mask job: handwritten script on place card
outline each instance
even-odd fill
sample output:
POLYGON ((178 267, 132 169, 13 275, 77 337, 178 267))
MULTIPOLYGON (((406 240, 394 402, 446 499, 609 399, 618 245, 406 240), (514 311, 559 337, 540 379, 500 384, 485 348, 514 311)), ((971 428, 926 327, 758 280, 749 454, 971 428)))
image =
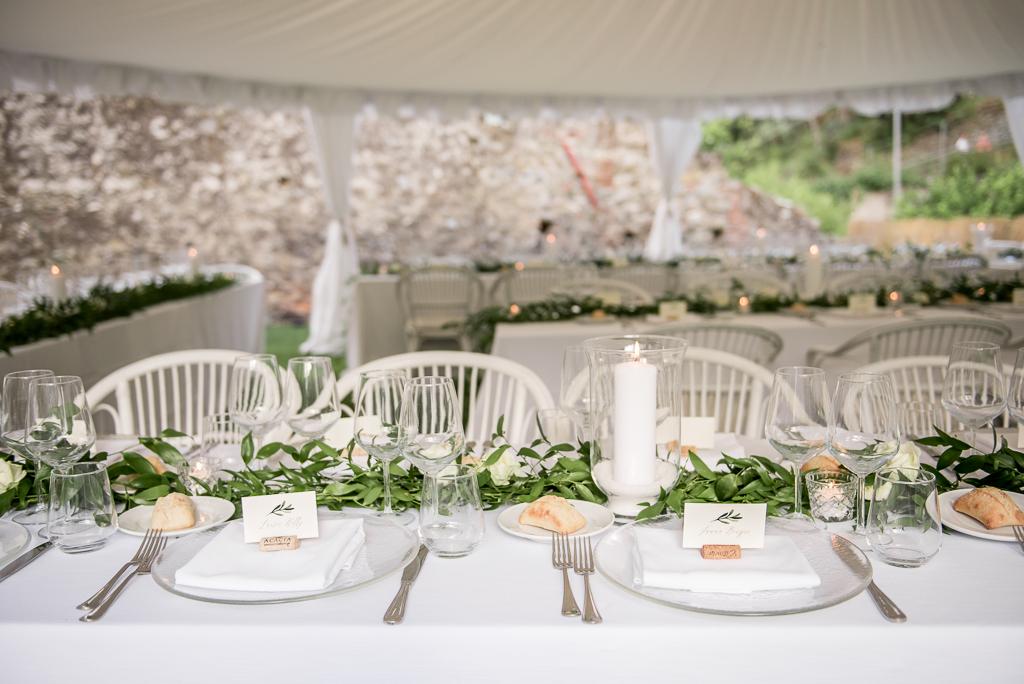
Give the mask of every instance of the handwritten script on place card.
POLYGON ((705 545, 738 545, 743 548, 762 548, 764 544, 766 513, 766 504, 709 504, 689 503, 684 506, 683 527, 683 548, 699 548, 705 545))
POLYGON ((298 492, 263 496, 245 497, 241 499, 245 543, 255 543, 266 537, 274 537, 294 535, 300 539, 316 538, 318 534, 316 496, 314 492, 298 492))

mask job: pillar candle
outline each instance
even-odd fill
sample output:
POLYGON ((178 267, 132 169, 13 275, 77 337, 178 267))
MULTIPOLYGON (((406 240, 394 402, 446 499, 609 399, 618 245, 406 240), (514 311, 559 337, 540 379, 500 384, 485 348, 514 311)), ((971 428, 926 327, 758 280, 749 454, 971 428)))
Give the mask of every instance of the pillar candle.
POLYGON ((823 264, 822 259, 818 245, 810 245, 805 263, 804 297, 809 298, 815 298, 821 294, 823 282, 823 264))
POLYGON ((190 275, 194 277, 199 274, 199 256, 198 249, 192 245, 187 248, 187 255, 189 271, 190 275))
POLYGON ((656 438, 657 368, 646 363, 640 356, 638 344, 634 343, 631 349, 635 358, 616 365, 614 369, 614 442, 613 479, 621 484, 638 485, 649 484, 655 481, 656 450, 656 438))
POLYGON ((66 298, 67 293, 65 277, 59 265, 53 264, 50 269, 50 295, 53 300, 59 302, 66 298))

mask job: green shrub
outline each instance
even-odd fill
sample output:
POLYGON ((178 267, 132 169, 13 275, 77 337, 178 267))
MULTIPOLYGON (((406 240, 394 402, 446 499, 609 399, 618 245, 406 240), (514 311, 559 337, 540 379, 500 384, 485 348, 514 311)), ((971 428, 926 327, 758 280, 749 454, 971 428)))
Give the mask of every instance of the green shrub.
POLYGON ((920 217, 946 219, 963 216, 996 217, 1014 217, 1024 214, 1024 168, 1018 161, 1006 164, 999 168, 990 168, 989 163, 978 160, 983 155, 967 155, 953 159, 945 176, 935 180, 924 192, 906 194, 897 208, 897 216, 901 218, 920 217))
POLYGON ((752 168, 741 178, 744 182, 767 193, 790 200, 820 222, 822 230, 828 233, 839 234, 844 233, 852 208, 849 201, 816 188, 813 182, 792 174, 786 174, 778 161, 772 161, 752 168))

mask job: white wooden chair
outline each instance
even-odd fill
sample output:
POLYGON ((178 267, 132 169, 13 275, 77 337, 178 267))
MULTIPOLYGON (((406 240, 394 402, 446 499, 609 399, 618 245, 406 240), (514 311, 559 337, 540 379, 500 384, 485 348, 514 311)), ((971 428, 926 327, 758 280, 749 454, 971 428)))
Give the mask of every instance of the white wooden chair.
POLYGON ((601 269, 599 273, 601 278, 606 278, 614 281, 625 282, 639 287, 655 298, 678 291, 678 270, 674 267, 657 264, 631 264, 626 266, 601 269))
POLYGON ((407 270, 401 275, 399 283, 399 296, 406 322, 406 339, 408 352, 417 351, 424 340, 448 340, 456 342, 462 349, 469 349, 469 344, 462 331, 461 323, 482 304, 483 289, 482 284, 476 274, 467 268, 446 266, 432 266, 407 270))
MULTIPOLYGON (((716 431, 726 433, 734 433, 756 439, 762 438, 765 406, 772 386, 773 374, 765 368, 743 357, 718 350, 699 347, 688 347, 683 364, 683 382, 679 390, 682 394, 682 416, 716 417, 716 431)), ((570 384, 566 394, 570 402, 582 392, 589 391, 588 371, 582 371, 570 384)))
MULTIPOLYGON (((949 359, 948 355, 922 355, 891 359, 869 364, 859 368, 857 372, 872 372, 885 375, 891 378, 896 394, 897 406, 905 406, 912 402, 916 402, 935 405, 943 423, 938 426, 947 431, 958 429, 954 424, 951 416, 941 408, 943 384, 949 359)), ((1012 427, 1012 421, 1008 412, 1004 412, 998 422, 1000 427, 1012 427)), ((1003 380, 1008 382, 1013 370, 1013 366, 1003 364, 1003 380)))
POLYGON ((749 359, 763 366, 770 366, 782 350, 783 340, 777 333, 761 327, 723 324, 674 324, 651 330, 650 334, 664 335, 685 338, 692 347, 707 348, 730 353, 749 359))
POLYGON ((491 292, 491 302, 496 305, 507 306, 513 303, 522 304, 545 300, 549 297, 552 290, 569 284, 577 280, 597 278, 597 268, 585 266, 567 266, 565 267, 527 267, 521 270, 510 270, 500 275, 493 284, 491 292))
POLYGON ((874 362, 901 357, 948 354, 954 342, 969 340, 991 342, 1004 347, 1010 338, 1012 332, 1006 325, 995 320, 976 318, 938 318, 927 320, 911 321, 878 326, 858 334, 835 349, 810 348, 807 353, 807 365, 819 367, 824 359, 842 356, 866 346, 868 351, 868 362, 874 362))
POLYGON ((463 407, 463 419, 467 440, 480 444, 490 439, 499 418, 504 415, 505 432, 511 444, 522 445, 535 434, 533 420, 536 410, 555 407, 555 403, 545 384, 532 370, 510 360, 485 354, 451 351, 430 351, 402 354, 378 359, 345 372, 338 382, 338 396, 343 401, 353 396, 358 388, 359 373, 368 370, 391 369, 408 369, 413 377, 429 375, 440 375, 452 378, 463 407))
POLYGON ((580 280, 562 285, 552 290, 550 296, 564 295, 577 298, 590 297, 600 299, 609 305, 616 304, 627 306, 637 306, 650 305, 654 303, 654 298, 643 288, 632 283, 605 278, 597 279, 580 280))
POLYGON ((235 358, 248 353, 243 351, 216 349, 203 349, 166 353, 137 361, 113 372, 88 389, 86 396, 98 425, 97 431, 117 434, 155 436, 165 429, 172 428, 190 435, 198 435, 204 416, 226 411, 231 372, 235 358))

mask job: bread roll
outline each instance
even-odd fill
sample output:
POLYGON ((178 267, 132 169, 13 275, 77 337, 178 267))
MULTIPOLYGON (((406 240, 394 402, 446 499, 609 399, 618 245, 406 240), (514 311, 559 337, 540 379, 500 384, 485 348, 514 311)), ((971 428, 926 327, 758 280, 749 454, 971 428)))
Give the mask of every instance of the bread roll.
POLYGON ((830 471, 838 472, 842 470, 842 466, 837 460, 826 454, 819 454, 806 462, 801 468, 801 472, 805 473, 817 470, 830 471))
POLYGON ((988 529, 1014 525, 1024 525, 1024 514, 1012 499, 1003 491, 992 487, 982 487, 973 490, 957 498, 953 505, 954 509, 979 521, 988 529))
POLYGON ((532 526, 560 533, 573 533, 585 527, 586 519, 564 498, 552 495, 548 495, 537 499, 524 509, 518 520, 519 524, 532 526))
POLYGON ((154 507, 150 524, 150 529, 160 529, 166 531, 173 531, 192 528, 196 524, 194 504, 188 496, 178 493, 171 493, 158 499, 154 507))

